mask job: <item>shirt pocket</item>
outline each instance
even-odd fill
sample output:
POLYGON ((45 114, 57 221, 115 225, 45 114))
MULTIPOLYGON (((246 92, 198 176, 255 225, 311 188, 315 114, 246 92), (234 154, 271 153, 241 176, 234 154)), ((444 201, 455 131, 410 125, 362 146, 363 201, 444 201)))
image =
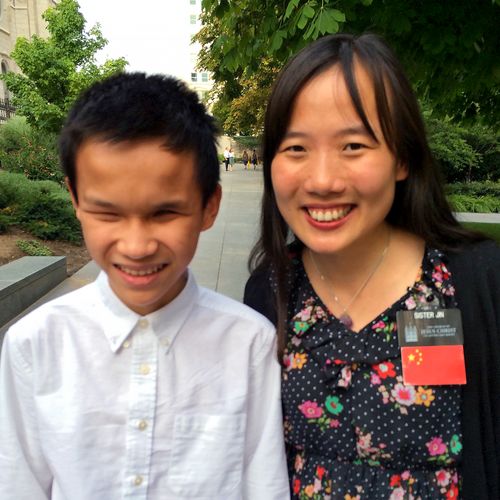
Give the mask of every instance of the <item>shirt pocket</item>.
POLYGON ((171 459, 168 471, 168 486, 174 493, 190 498, 194 498, 198 496, 206 497, 223 498, 224 494, 233 493, 241 481, 243 465, 246 418, 242 415, 221 416, 217 415, 199 415, 179 415, 175 417, 171 459))

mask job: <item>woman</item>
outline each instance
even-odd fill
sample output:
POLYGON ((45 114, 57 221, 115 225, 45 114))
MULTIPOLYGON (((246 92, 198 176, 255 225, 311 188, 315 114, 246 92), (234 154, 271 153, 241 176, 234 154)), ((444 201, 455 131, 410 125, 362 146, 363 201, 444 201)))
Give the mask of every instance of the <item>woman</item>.
MULTIPOLYGON (((500 311, 500 250, 495 244, 461 227, 455 220, 446 201, 429 148, 417 102, 397 60, 384 43, 375 35, 335 35, 322 38, 304 49, 287 64, 275 84, 266 113, 264 139, 264 189, 261 236, 250 259, 253 272, 245 291, 245 301, 277 324, 283 367, 282 391, 290 473, 293 498, 426 498, 499 498, 500 455, 500 311), (461 328, 455 327, 453 339, 441 339, 464 375, 450 382, 451 371, 435 369, 410 382, 410 367, 403 373, 398 331, 405 327, 405 310, 447 317, 457 308, 462 312, 465 364, 461 360, 461 328)), ((421 342, 425 330, 412 324, 408 329, 421 342)))

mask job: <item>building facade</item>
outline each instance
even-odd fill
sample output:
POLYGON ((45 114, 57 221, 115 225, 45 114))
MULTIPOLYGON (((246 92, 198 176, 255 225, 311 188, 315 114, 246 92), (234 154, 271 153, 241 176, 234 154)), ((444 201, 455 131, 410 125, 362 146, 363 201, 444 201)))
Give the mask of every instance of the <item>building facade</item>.
MULTIPOLYGON (((189 49, 190 75, 182 75, 182 78, 188 83, 191 88, 197 92, 201 100, 209 107, 208 94, 213 85, 213 81, 209 72, 205 71, 200 71, 196 69, 197 61, 200 48, 200 43, 190 43, 189 49)), ((189 2, 189 17, 186 21, 189 23, 188 28, 190 38, 198 32, 201 28, 200 16, 201 12, 201 0, 184 0, 185 2, 189 2)))
MULTIPOLYGON (((48 8, 57 4, 56 0, 0 0, 0 58, 1 72, 4 73, 11 71, 18 72, 19 69, 15 63, 10 57, 10 53, 14 48, 16 40, 19 36, 23 36, 29 39, 34 35, 45 37, 49 35, 46 29, 46 24, 42 17, 43 12, 48 8)), ((5 86, 4 82, 0 82, 0 99, 5 99, 9 97, 8 92, 5 86)))

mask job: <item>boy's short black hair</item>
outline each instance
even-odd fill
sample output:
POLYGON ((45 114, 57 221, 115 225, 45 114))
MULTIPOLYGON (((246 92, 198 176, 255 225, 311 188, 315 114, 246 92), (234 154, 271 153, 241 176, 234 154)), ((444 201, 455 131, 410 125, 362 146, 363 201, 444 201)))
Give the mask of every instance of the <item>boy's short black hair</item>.
POLYGON ((212 118, 200 102, 196 93, 187 88, 185 84, 173 77, 162 75, 149 75, 138 73, 120 73, 95 84, 85 91, 74 104, 68 115, 59 138, 59 151, 62 168, 69 181, 69 186, 77 201, 76 156, 79 148, 85 140, 91 138, 104 141, 118 142, 164 138, 166 148, 175 152, 193 152, 196 173, 204 205, 215 191, 220 178, 219 165, 216 148, 217 129, 212 118))

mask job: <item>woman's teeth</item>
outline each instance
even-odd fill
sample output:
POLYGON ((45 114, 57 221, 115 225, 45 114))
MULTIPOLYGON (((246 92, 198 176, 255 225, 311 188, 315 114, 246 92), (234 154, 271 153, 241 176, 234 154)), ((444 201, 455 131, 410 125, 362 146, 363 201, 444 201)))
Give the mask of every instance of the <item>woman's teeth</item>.
POLYGON ((345 207, 347 208, 339 209, 324 210, 314 209, 308 209, 308 213, 315 221, 322 222, 329 222, 338 220, 344 217, 351 211, 351 207, 345 207))

